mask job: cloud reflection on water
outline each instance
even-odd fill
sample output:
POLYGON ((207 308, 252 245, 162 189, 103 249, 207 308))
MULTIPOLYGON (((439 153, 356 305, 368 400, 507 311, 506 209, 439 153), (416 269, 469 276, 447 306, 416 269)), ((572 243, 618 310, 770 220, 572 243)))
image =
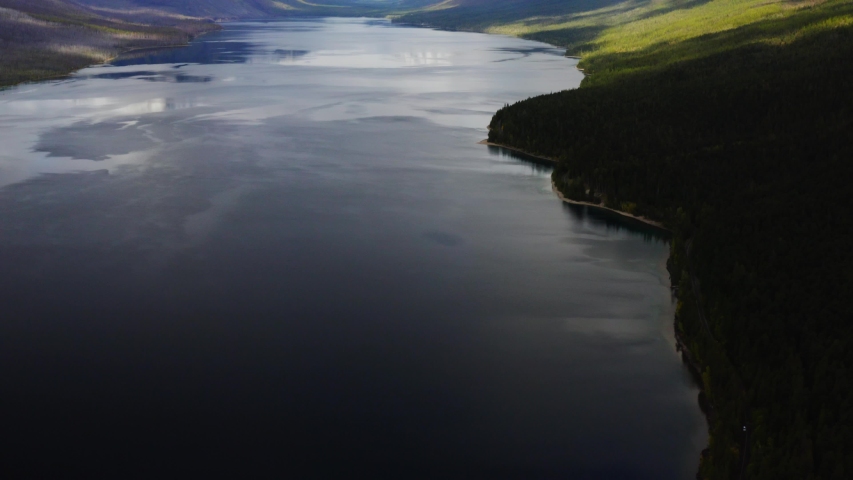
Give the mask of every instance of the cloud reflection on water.
MULTIPOLYGON (((705 424, 675 351, 661 335, 670 299, 660 265, 666 245, 638 239, 631 228, 614 229, 591 213, 562 206, 550 191, 547 170, 479 145, 493 111, 510 101, 577 85, 581 77, 570 61, 524 41, 505 37, 394 27, 383 21, 340 19, 226 25, 224 33, 201 37, 190 49, 144 54, 83 71, 70 81, 41 83, 0 92, 0 258, 4 268, 0 289, 8 293, 0 338, 12 339, 3 349, 20 419, 43 418, 42 400, 59 416, 91 425, 108 410, 126 423, 109 423, 100 439, 85 438, 86 428, 68 428, 69 447, 105 453, 114 445, 130 457, 151 447, 128 448, 135 440, 167 436, 177 444, 212 445, 235 453, 262 430, 298 440, 290 447, 263 442, 253 456, 303 462, 317 444, 334 453, 363 447, 350 460, 386 465, 389 457, 405 459, 400 471, 436 463, 454 472, 506 471, 506 465, 549 469, 569 479, 607 467, 633 478, 685 478, 680 462, 692 473, 702 442, 689 443, 705 424)), ((33 431, 28 423, 15 438, 33 431)))

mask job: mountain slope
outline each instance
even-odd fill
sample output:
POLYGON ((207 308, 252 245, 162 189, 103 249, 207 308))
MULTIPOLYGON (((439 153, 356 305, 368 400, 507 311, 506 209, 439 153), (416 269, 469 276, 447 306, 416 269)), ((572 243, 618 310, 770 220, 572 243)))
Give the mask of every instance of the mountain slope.
POLYGON ((303 0, 0 0, 0 87, 28 81, 57 77, 88 65, 103 62, 124 51, 137 48, 186 44, 194 35, 218 29, 214 21, 283 16, 379 16, 419 9, 431 4, 433 0, 325 0, 318 2, 303 0))
POLYGON ((599 204, 664 221, 674 232, 669 268, 679 293, 677 329, 703 383, 712 435, 700 465, 701 478, 848 478, 853 469, 853 324, 853 254, 853 224, 848 213, 853 203, 848 187, 853 181, 853 31, 853 3, 848 1, 804 2, 713 0, 705 2, 661 2, 636 5, 610 14, 577 15, 569 19, 575 26, 597 24, 598 31, 584 41, 582 67, 590 74, 579 89, 526 100, 498 111, 491 123, 489 140, 560 160, 552 180, 567 198, 599 204))
POLYGON ((612 22, 618 12, 630 11, 648 5, 658 3, 647 0, 633 1, 607 0, 449 0, 428 8, 415 10, 399 16, 395 20, 402 23, 440 27, 455 30, 486 32, 513 35, 564 46, 593 38, 601 31, 604 22, 612 22))
POLYGON ((273 16, 311 15, 316 16, 381 16, 399 10, 416 9, 435 3, 431 0, 295 0, 74 0, 80 3, 99 9, 126 10, 146 8, 198 17, 219 19, 254 18, 273 16))
POLYGON ((190 16, 208 18, 237 18, 260 17, 268 14, 267 9, 274 3, 261 0, 76 0, 77 2, 102 12, 131 11, 142 9, 149 9, 190 16))
POLYGON ((91 64, 103 62, 123 51, 136 48, 186 44, 193 36, 220 28, 210 20, 183 16, 173 13, 149 9, 123 10, 96 10, 68 0, 0 0, 0 87, 21 82, 56 77, 91 64))

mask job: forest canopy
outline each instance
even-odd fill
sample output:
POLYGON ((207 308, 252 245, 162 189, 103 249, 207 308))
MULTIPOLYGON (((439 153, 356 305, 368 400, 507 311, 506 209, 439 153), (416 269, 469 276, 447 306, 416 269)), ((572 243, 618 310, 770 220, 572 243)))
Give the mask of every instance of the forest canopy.
POLYGON ((853 180, 853 10, 851 2, 796 3, 737 0, 681 4, 661 13, 603 29, 586 44, 581 66, 589 75, 579 89, 528 99, 502 109, 492 119, 489 141, 560 160, 552 176, 556 186, 569 198, 599 203, 662 221, 674 231, 669 268, 679 295, 677 328, 691 357, 697 359, 710 413, 711 438, 700 467, 701 478, 848 478, 853 472, 853 431, 851 378, 853 374, 853 253, 850 185, 853 180))

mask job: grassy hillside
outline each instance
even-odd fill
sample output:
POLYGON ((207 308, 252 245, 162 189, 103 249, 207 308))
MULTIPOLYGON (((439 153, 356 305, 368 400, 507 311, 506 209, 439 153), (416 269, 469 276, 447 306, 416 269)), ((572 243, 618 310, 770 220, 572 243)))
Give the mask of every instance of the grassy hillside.
POLYGON ((137 48, 185 44, 195 35, 220 28, 213 21, 247 18, 266 18, 280 16, 381 16, 427 8, 433 0, 325 0, 321 1, 299 0, 0 0, 0 87, 65 75, 77 69, 109 59, 124 51, 137 48))
POLYGON ((521 21, 509 23, 494 22, 488 29, 525 34, 559 31, 567 46, 584 53, 581 65, 590 74, 579 89, 526 100, 498 111, 491 124, 490 140, 561 160, 552 178, 565 195, 665 221, 675 232, 669 267, 680 297, 676 325, 689 357, 698 364, 710 413, 711 440, 699 466, 701 478, 849 478, 853 473, 853 292, 853 225, 849 213, 853 200, 848 190, 853 178, 853 4, 848 1, 804 2, 741 0, 667 1, 627 4, 564 17, 559 25, 521 21), (596 30, 581 42, 571 40, 572 28, 596 30))
POLYGON ((199 17, 218 19, 253 18, 276 16, 381 16, 393 13, 421 9, 433 4, 436 0, 74 0, 92 7, 116 10, 129 10, 145 8, 199 17))
POLYGON ((123 51, 136 48, 185 44, 195 35, 220 28, 208 19, 186 17, 173 13, 148 9, 122 10, 97 10, 65 0, 0 0, 0 87, 28 81, 57 77, 91 64, 103 62, 123 51))
POLYGON ((641 13, 636 9, 643 7, 638 3, 629 1, 622 3, 618 0, 450 0, 437 4, 434 8, 414 11, 396 17, 395 21, 410 24, 436 26, 447 29, 505 34, 542 41, 562 46, 579 46, 596 37, 602 29, 619 21, 617 15, 631 12, 628 17, 633 18, 641 13))

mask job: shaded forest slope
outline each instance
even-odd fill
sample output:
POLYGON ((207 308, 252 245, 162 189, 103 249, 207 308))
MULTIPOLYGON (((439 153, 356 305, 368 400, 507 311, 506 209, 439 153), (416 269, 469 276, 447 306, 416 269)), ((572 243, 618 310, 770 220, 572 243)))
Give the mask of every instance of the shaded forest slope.
POLYGON ((853 473, 853 257, 853 198, 849 190, 853 174, 853 3, 840 1, 798 3, 745 0, 641 4, 629 19, 622 11, 591 37, 584 40, 582 66, 589 75, 579 89, 529 99, 499 110, 491 122, 490 141, 561 160, 552 180, 565 195, 661 220, 675 231, 669 267, 680 294, 676 326, 691 354, 702 364, 701 376, 711 412, 711 439, 700 465, 701 478, 849 478, 853 473))

